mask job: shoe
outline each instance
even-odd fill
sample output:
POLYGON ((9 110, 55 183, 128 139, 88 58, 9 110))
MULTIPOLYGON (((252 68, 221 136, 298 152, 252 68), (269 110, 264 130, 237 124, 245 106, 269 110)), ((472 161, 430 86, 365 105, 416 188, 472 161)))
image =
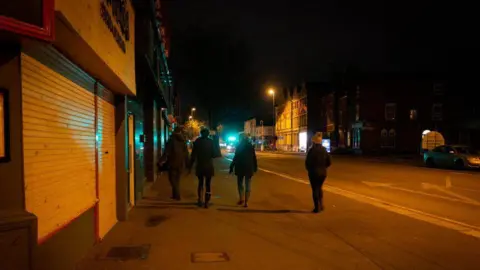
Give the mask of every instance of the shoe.
POLYGON ((248 208, 248 203, 246 201, 243 206, 245 207, 243 208, 248 208))
POLYGON ((210 193, 206 193, 205 195, 205 199, 204 206, 206 208, 208 208, 210 199, 211 198, 211 194, 210 193))
POLYGON ((239 200, 237 203, 237 205, 241 206, 242 204, 243 206, 244 202, 243 200, 239 200))
POLYGON ((202 200, 200 199, 198 199, 197 204, 200 208, 203 204, 204 204, 202 200))
POLYGON ((319 213, 319 209, 315 208, 316 209, 313 209, 312 213, 319 213))

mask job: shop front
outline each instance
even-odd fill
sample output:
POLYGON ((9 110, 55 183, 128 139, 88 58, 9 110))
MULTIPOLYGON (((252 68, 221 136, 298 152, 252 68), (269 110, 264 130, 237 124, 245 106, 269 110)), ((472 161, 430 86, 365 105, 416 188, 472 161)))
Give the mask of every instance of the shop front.
MULTIPOLYGON (((2 53, 0 68, 0 85, 8 94, 9 110, 3 112, 7 128, 1 129, 3 137, 8 146, 9 159, 0 163, 1 190, 10 189, 10 194, 0 193, 3 209, 10 211, 21 212, 23 217, 31 222, 10 222, 10 234, 25 232, 25 249, 34 251, 26 254, 27 258, 12 263, 24 264, 41 269, 70 269, 72 264, 84 255, 87 250, 106 235, 118 221, 125 219, 131 202, 128 195, 134 193, 129 186, 129 155, 133 155, 128 147, 128 122, 125 108, 126 96, 136 95, 133 28, 134 11, 128 1, 75 1, 61 0, 28 1, 33 7, 26 11, 24 6, 9 4, 10 17, 6 14, 0 17, 0 37, 10 48, 2 53), (36 12, 40 18, 35 22, 22 22, 26 12, 31 13, 36 12), (20 230, 25 225, 29 230, 20 230)), ((11 269, 27 269, 11 263, 11 269)), ((12 217, 0 217, 4 223, 12 217)))

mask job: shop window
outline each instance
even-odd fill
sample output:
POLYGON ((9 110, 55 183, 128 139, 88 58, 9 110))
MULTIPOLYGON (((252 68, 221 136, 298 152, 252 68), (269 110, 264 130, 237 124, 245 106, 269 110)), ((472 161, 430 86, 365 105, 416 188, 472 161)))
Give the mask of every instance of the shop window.
POLYGON ((8 126, 7 116, 8 112, 8 103, 7 105, 8 95, 7 97, 8 92, 4 89, 0 89, 0 162, 3 161, 8 161, 8 133, 9 135, 8 126))
POLYGON ((396 104, 394 103, 389 103, 385 105, 385 119, 389 121, 391 121, 395 120, 396 116, 396 104))

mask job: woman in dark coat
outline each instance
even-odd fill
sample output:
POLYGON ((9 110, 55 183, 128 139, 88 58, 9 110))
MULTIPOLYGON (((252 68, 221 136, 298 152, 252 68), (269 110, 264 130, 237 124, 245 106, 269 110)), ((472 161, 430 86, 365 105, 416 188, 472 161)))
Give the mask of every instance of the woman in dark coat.
POLYGON ((198 199, 198 203, 200 207, 203 203, 205 208, 208 208, 208 204, 211 197, 211 180, 214 175, 214 169, 213 160, 215 157, 214 144, 212 140, 208 138, 210 131, 207 129, 202 129, 200 138, 196 139, 193 146, 191 157, 190 168, 196 163, 196 175, 199 181, 197 191, 198 199), (205 196, 203 202, 203 196, 204 184, 205 186, 205 196))
POLYGON ((257 170, 257 161, 254 147, 248 140, 245 136, 242 136, 241 140, 238 146, 237 146, 233 160, 230 166, 230 174, 235 170, 235 174, 237 177, 237 183, 238 187, 239 197, 238 205, 243 205, 244 207, 248 207, 248 201, 250 196, 251 188, 251 179, 253 175, 257 170))
POLYGON ((313 145, 309 150, 306 159, 305 164, 308 174, 312 190, 312 194, 314 205, 313 213, 317 213, 324 210, 323 199, 323 184, 327 176, 327 168, 331 166, 331 161, 330 156, 327 151, 322 145, 322 137, 319 133, 313 136, 312 141, 313 145))

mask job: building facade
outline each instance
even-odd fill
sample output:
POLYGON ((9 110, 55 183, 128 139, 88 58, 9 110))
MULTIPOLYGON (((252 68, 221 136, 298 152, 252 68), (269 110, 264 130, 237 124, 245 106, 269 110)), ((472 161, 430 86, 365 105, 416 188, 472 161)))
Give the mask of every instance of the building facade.
POLYGON ((276 137, 277 135, 276 149, 283 151, 292 151, 296 152, 301 151, 306 151, 307 147, 307 121, 308 117, 307 104, 307 91, 304 84, 303 86, 294 87, 291 92, 289 88, 284 91, 284 95, 279 97, 279 106, 276 107, 276 137))
POLYGON ((324 120, 321 108, 321 97, 330 89, 329 84, 318 82, 307 82, 291 89, 285 89, 283 94, 278 99, 278 105, 276 108, 276 119, 275 132, 277 139, 276 145, 278 150, 284 151, 305 152, 311 144, 311 137, 318 132, 324 131, 324 120))
MULTIPOLYGON (((168 116, 173 111, 171 81, 162 37, 158 36, 151 47, 143 46, 147 38, 135 24, 144 21, 145 15, 137 16, 136 9, 142 14, 140 1, 119 0, 105 1, 89 0, 83 1, 45 0, 9 4, 0 17, 0 38, 2 45, 0 56, 0 131, 2 147, 0 147, 0 229, 5 237, 0 246, 0 251, 19 255, 0 262, 1 269, 73 269, 75 264, 92 246, 103 238, 118 221, 126 220, 130 209, 141 196, 145 181, 155 175, 153 165, 161 147, 171 125, 168 116), (139 78, 138 74, 147 74, 145 55, 156 50, 151 56, 159 61, 150 66, 151 77, 139 78), (137 39, 142 45, 139 51, 136 47, 137 39)), ((146 17, 152 23, 150 29, 160 29, 158 18, 146 17)), ((149 0, 144 4, 154 14, 149 0)))
POLYGON ((445 82, 427 77, 394 75, 386 75, 378 77, 362 79, 349 86, 333 90, 322 98, 322 105, 325 122, 324 129, 334 148, 346 148, 362 153, 398 153, 413 154, 422 152, 422 137, 430 131, 437 131, 445 138, 445 142, 449 144, 464 144, 476 146, 478 143, 474 139, 478 131, 473 121, 473 116, 478 106, 469 101, 465 96, 450 89, 445 82))
POLYGON ((262 144, 267 147, 273 147, 274 137, 274 128, 271 122, 261 120, 257 120, 257 118, 253 118, 244 122, 244 134, 249 137, 252 142, 256 147, 261 148, 262 144))

